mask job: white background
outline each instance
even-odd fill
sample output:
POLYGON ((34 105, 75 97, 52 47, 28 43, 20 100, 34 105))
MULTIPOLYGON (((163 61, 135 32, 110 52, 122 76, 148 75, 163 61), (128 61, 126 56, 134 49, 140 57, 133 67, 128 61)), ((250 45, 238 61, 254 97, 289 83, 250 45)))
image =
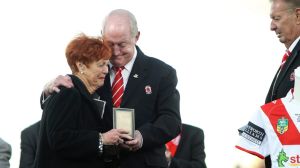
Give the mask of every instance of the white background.
POLYGON ((249 118, 263 103, 272 79, 280 63, 284 48, 270 29, 269 9, 270 5, 268 0, 216 0, 212 1, 202 0, 154 0, 150 1, 132 0, 25 0, 9 0, 0 2, 0 58, 1 62, 0 69, 1 80, 0 85, 0 136, 11 144, 13 149, 11 167, 15 168, 19 167, 20 147, 20 134, 21 130, 39 120, 42 113, 39 103, 40 94, 45 83, 61 74, 70 73, 64 54, 65 47, 74 36, 82 32, 91 35, 99 35, 104 16, 112 9, 124 8, 133 12, 136 16, 141 34, 138 44, 146 54, 163 60, 176 68, 179 80, 178 87, 181 94, 181 113, 183 122, 204 128, 207 159, 207 166, 211 168, 220 167, 233 167, 236 163, 240 162, 246 165, 250 163, 252 158, 234 148, 238 135, 237 129, 247 122, 249 118))

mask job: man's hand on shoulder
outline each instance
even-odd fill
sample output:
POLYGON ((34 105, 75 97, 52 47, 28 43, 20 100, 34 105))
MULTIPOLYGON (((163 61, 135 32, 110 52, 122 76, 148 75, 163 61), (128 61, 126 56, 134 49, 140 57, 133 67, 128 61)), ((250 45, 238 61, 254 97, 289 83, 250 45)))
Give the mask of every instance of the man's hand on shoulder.
POLYGON ((57 93, 60 91, 59 86, 64 86, 68 88, 74 87, 73 86, 73 84, 71 78, 67 75, 64 76, 60 75, 58 76, 54 79, 47 83, 44 88, 44 91, 43 91, 46 97, 47 97, 54 92, 58 92, 57 93))

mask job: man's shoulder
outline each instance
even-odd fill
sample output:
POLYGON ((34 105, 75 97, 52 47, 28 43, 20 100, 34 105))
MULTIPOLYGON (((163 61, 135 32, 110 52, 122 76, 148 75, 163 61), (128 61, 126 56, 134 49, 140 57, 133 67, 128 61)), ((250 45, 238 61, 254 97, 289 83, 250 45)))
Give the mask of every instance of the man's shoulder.
POLYGON ((5 141, 1 138, 0 139, 0 146, 10 146, 10 144, 5 141))
POLYGON ((144 64, 144 65, 149 66, 147 67, 155 71, 165 72, 176 71, 175 68, 174 68, 170 65, 163 61, 157 58, 149 56, 144 55, 143 57, 144 61, 143 60, 144 64))
POLYGON ((38 132, 40 125, 40 121, 37 122, 29 126, 22 130, 21 135, 22 133, 22 135, 31 133, 36 132, 38 132))
POLYGON ((0 138, 0 167, 3 168, 5 167, 6 168, 6 167, 9 168, 9 161, 11 157, 11 154, 12 150, 11 145, 7 142, 0 138))
POLYGON ((143 60, 143 62, 147 63, 156 67, 157 68, 168 68, 175 69, 167 63, 155 57, 150 56, 145 54, 137 47, 138 51, 138 55, 139 59, 143 60))
POLYGON ((11 145, 9 143, 5 141, 1 138, 0 139, 0 152, 1 154, 8 153, 10 156, 11 150, 11 145))
POLYGON ((186 124, 182 124, 183 130, 194 131, 195 132, 199 132, 203 133, 203 129, 200 128, 192 125, 186 124))

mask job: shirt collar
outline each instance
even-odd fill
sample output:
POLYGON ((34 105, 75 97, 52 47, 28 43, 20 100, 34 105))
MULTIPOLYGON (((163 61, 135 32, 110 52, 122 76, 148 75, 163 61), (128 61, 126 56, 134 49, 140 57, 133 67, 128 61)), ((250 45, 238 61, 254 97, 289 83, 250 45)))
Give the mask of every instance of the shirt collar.
POLYGON ((292 44, 289 48, 290 49, 288 49, 291 53, 300 39, 300 35, 292 44))
MULTIPOLYGON (((134 53, 132 59, 124 66, 127 71, 131 72, 133 65, 137 56, 137 50, 135 46, 134 48, 134 53)), ((110 69, 114 66, 109 62, 109 65, 110 69)))

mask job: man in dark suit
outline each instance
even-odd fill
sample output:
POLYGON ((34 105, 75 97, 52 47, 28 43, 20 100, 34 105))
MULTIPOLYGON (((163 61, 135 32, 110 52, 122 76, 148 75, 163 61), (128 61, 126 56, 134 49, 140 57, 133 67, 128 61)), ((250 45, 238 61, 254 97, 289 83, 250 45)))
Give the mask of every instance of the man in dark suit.
POLYGON ((21 135, 21 148, 20 163, 19 167, 22 168, 34 168, 34 162, 36 154, 37 147, 37 143, 39 136, 40 121, 37 122, 22 130, 21 135))
MULTIPOLYGON (((284 59, 273 80, 266 98, 265 103, 275 100, 279 98, 285 97, 289 90, 294 87, 294 71, 300 64, 300 44, 299 40, 300 34, 300 5, 299 0, 289 0, 291 1, 283 0, 272 0, 271 10, 270 15, 272 20, 271 23, 271 30, 275 32, 280 42, 284 44, 286 48, 289 55, 286 60, 284 59)), ((267 157, 265 161, 266 161, 266 167, 269 168, 271 167, 270 157, 267 157)))
MULTIPOLYGON (((107 102, 106 110, 104 114, 105 125, 105 129, 110 130, 113 126, 113 117, 112 112, 113 106, 112 84, 116 75, 114 68, 122 67, 122 71, 124 91, 121 104, 117 107, 134 109, 135 127, 134 139, 129 139, 119 145, 120 152, 116 155, 120 160, 120 168, 133 168, 131 167, 145 168, 149 167, 154 168, 167 167, 167 161, 165 157, 165 144, 179 134, 181 129, 181 121, 179 109, 179 93, 176 88, 177 82, 177 78, 175 69, 163 62, 152 57, 146 56, 136 44, 140 35, 135 16, 127 10, 119 9, 113 11, 106 17, 102 31, 104 38, 111 46, 113 53, 110 62, 110 71, 105 80, 104 86, 96 91, 101 98, 107 102)), ((50 82, 46 87, 44 91, 45 95, 59 90, 57 86, 62 85, 69 87, 73 86, 68 77, 59 76, 54 82, 50 82)))
POLYGON ((204 134, 202 129, 186 124, 182 124, 182 132, 175 138, 171 141, 167 143, 168 149, 167 147, 166 154, 167 159, 169 162, 169 168, 206 168, 205 159, 206 155, 204 149, 205 148, 204 141, 204 134))

